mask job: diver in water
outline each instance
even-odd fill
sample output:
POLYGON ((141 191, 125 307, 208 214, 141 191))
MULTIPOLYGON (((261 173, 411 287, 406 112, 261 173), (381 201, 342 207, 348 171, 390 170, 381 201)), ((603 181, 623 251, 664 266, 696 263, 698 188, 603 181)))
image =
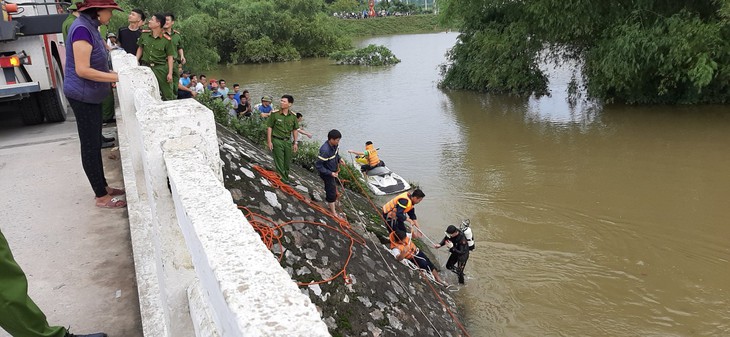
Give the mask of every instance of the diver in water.
POLYGON ((462 229, 457 229, 457 227, 453 225, 449 225, 446 230, 445 236, 440 243, 433 246, 437 249, 446 246, 451 254, 446 264, 446 268, 456 273, 460 284, 464 284, 464 271, 467 260, 468 260, 470 251, 474 249, 474 242, 468 220, 463 222, 462 229))

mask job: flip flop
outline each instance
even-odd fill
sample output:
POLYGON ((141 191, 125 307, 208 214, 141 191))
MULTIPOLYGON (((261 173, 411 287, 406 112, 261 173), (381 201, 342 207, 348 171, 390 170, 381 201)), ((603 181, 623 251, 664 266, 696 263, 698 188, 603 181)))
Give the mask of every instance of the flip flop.
POLYGON ((125 190, 123 188, 119 189, 115 188, 109 188, 112 190, 108 194, 112 196, 118 196, 123 195, 125 194, 125 190))
POLYGON ((97 202, 96 206, 102 208, 123 208, 127 205, 126 201, 119 199, 121 198, 113 197, 107 203, 103 204, 98 204, 97 202))

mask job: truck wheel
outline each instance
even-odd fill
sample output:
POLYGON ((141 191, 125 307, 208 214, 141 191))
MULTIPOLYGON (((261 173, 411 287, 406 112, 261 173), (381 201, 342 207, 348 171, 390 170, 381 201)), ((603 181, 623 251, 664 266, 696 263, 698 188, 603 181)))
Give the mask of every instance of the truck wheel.
POLYGON ((38 103, 38 93, 33 93, 28 97, 24 98, 18 101, 18 106, 21 112, 21 116, 22 120, 25 125, 34 125, 42 123, 44 120, 44 115, 38 103))
POLYGON ((67 116, 68 102, 64 94, 63 87, 64 82, 63 73, 57 60, 54 56, 53 61, 55 76, 57 79, 57 87, 54 89, 45 90, 40 93, 41 97, 40 99, 41 109, 43 111, 48 122, 61 122, 65 121, 67 116))

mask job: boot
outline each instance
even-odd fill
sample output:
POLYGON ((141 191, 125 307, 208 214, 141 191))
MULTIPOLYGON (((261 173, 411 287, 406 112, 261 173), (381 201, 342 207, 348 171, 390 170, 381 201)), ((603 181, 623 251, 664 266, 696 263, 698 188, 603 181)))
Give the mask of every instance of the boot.
POLYGON ((97 333, 81 335, 73 334, 72 334, 68 332, 67 333, 65 337, 107 337, 109 336, 105 333, 97 333))

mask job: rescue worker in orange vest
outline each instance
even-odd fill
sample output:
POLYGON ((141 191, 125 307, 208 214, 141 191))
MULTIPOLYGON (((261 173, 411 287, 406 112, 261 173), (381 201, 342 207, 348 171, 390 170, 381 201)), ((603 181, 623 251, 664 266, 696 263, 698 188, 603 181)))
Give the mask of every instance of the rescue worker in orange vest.
POLYGON ((431 272, 436 282, 446 285, 446 284, 440 277, 437 269, 427 256, 416 247, 405 231, 397 230, 390 233, 389 237, 391 252, 399 262, 405 259, 414 262, 418 267, 427 271, 431 272))
POLYGON ((376 167, 385 166, 385 163, 381 160, 379 158, 378 154, 378 150, 374 148, 373 144, 370 140, 365 143, 365 152, 360 152, 352 150, 348 150, 348 152, 356 155, 365 157, 367 160, 367 164, 362 165, 360 168, 363 173, 364 173, 376 167))
MULTIPOLYGON (((397 196, 384 205, 382 209, 384 219, 386 220, 386 226, 390 232, 398 230, 407 232, 407 230, 404 223, 407 217, 411 220, 411 224, 416 227, 420 228, 415 212, 414 206, 422 201, 425 196, 424 192, 420 189, 416 189, 411 193, 405 192, 397 196)), ((414 238, 417 238, 421 236, 420 229, 412 232, 414 238)))

